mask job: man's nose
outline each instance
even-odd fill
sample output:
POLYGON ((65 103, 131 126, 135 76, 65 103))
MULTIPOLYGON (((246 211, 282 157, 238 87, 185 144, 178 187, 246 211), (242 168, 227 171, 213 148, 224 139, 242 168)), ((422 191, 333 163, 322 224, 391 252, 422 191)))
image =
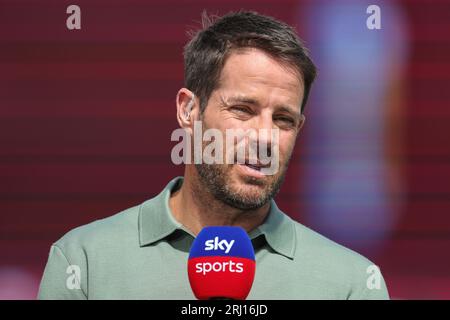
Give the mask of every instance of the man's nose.
POLYGON ((257 144, 258 154, 261 154, 259 148, 267 148, 268 151, 264 150, 265 154, 270 155, 270 151, 272 146, 273 140, 273 130, 275 129, 273 120, 272 115, 268 112, 259 114, 254 124, 254 128, 257 134, 256 139, 257 140, 252 142, 257 144))

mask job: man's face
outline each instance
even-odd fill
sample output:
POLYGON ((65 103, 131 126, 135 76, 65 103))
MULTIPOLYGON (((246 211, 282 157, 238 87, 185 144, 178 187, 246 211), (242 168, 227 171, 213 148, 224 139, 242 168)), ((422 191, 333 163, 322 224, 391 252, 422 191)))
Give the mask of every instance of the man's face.
MULTIPOLYGON (((233 207, 245 210, 255 209, 263 206, 277 193, 282 183, 295 142, 297 134, 305 119, 300 113, 300 108, 303 97, 304 87, 296 73, 291 69, 281 64, 262 51, 255 49, 248 49, 244 51, 232 53, 226 62, 221 74, 218 87, 211 95, 205 110, 201 117, 203 130, 214 128, 220 130, 225 138, 227 129, 235 129, 254 130, 259 133, 262 128, 269 133, 264 140, 269 149, 277 143, 279 152, 277 171, 271 175, 262 174, 260 169, 250 165, 234 163, 214 164, 196 164, 197 171, 204 187, 208 188, 216 198, 233 207), (272 129, 278 129, 278 141, 274 141, 271 136, 272 129)), ((230 152, 230 148, 226 150, 224 142, 224 153, 230 152)), ((248 151, 248 139, 244 139, 248 151)), ((231 152, 237 151, 236 144, 231 152)), ((249 152, 245 155, 249 161, 249 152)), ((261 137, 257 142, 261 145, 261 137)), ((209 143, 203 142, 204 147, 209 143)))

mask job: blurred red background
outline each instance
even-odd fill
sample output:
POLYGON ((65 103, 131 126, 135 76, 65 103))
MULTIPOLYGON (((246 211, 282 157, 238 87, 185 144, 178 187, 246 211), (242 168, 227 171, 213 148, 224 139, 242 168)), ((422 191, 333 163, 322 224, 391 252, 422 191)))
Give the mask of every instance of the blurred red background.
MULTIPOLYGON (((297 13, 307 1, 232 0, 224 1, 76 1, 82 12, 82 30, 69 31, 66 27, 68 1, 8 1, 0 0, 0 298, 34 298, 51 244, 72 228, 113 214, 155 196, 170 179, 183 173, 183 167, 172 165, 170 133, 178 126, 175 117, 175 97, 177 90, 183 86, 182 48, 188 39, 186 31, 200 27, 200 14, 204 8, 210 13, 223 14, 232 10, 249 9, 274 16, 296 26, 301 37, 307 37, 297 13)), ((381 267, 392 297, 398 299, 450 299, 450 107, 450 35, 450 1, 400 1, 399 5, 403 10, 408 23, 409 58, 406 65, 404 84, 406 107, 401 115, 404 138, 403 144, 394 155, 401 161, 404 190, 399 194, 393 194, 392 199, 401 198, 403 202, 395 228, 387 234, 382 250, 373 251, 359 246, 354 247, 381 267)), ((285 183, 277 199, 280 208, 297 220, 308 225, 304 212, 307 196, 298 181, 311 163, 300 138, 285 183)), ((308 133, 308 122, 304 130, 308 133)))

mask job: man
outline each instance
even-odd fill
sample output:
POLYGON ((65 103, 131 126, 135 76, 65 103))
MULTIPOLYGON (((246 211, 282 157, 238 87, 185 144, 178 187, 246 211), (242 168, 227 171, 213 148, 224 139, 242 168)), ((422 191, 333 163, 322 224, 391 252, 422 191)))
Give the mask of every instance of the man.
MULTIPOLYGON (((195 123, 201 122, 203 129, 213 129, 225 135, 231 130, 239 129, 272 132, 277 134, 237 139, 246 147, 257 140, 257 149, 267 148, 276 153, 272 159, 277 165, 277 170, 268 174, 262 173, 268 166, 258 157, 250 157, 250 150, 245 155, 243 161, 206 163, 187 157, 184 176, 173 179, 159 195, 141 204, 110 217, 73 230, 53 244, 38 294, 40 299, 194 299, 187 277, 187 257, 193 240, 203 227, 213 225, 240 226, 248 232, 255 249, 257 266, 254 283, 248 299, 387 299, 388 295, 384 281, 376 266, 362 256, 327 239, 291 219, 277 208, 273 198, 281 186, 298 135, 305 121, 303 112, 316 70, 304 47, 291 27, 274 19, 251 12, 229 13, 214 22, 204 16, 204 28, 195 35, 185 48, 185 88, 180 89, 177 95, 177 120, 188 135, 195 138, 195 123)), ((224 151, 215 150, 219 158, 236 160, 234 149, 227 145, 224 151)), ((208 144, 202 140, 202 148, 206 148, 208 144)))

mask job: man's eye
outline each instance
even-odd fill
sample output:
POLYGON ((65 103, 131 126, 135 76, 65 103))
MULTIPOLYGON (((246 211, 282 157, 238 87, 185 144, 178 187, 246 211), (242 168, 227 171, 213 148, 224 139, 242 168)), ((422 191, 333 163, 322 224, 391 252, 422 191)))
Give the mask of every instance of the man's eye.
POLYGON ((250 114, 251 112, 248 108, 240 106, 235 106, 231 108, 232 110, 237 112, 240 113, 250 114))
POLYGON ((292 124, 292 125, 294 124, 294 120, 290 118, 285 117, 281 117, 276 119, 278 121, 280 121, 287 124, 292 124))

